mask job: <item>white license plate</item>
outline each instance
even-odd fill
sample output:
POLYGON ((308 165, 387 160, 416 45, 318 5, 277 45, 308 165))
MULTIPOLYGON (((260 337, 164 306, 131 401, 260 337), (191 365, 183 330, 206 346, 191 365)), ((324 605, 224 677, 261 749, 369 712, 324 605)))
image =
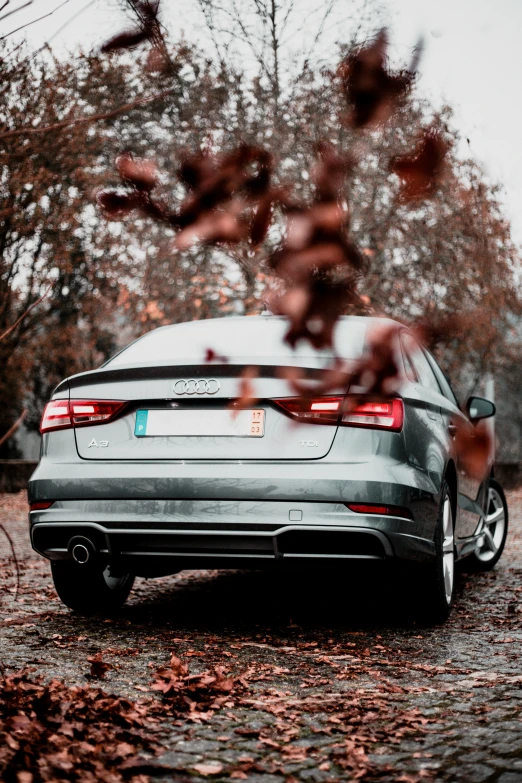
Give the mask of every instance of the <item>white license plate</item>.
POLYGON ((242 410, 238 411, 224 410, 163 410, 152 409, 136 411, 135 436, 140 437, 160 437, 181 436, 218 437, 222 436, 235 437, 263 437, 264 431, 265 411, 261 409, 242 410))

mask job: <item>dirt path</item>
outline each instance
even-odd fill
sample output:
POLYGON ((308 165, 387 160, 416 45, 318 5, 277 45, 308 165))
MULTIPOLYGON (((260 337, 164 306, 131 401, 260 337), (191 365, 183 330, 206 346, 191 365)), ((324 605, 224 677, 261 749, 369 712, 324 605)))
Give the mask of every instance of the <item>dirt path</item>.
MULTIPOLYGON (((383 780, 497 781, 504 783, 522 782, 522 492, 510 493, 511 531, 505 556, 493 574, 458 576, 456 607, 447 625, 427 630, 406 619, 385 577, 373 572, 347 579, 307 571, 284 579, 261 573, 202 571, 152 581, 138 580, 128 603, 116 619, 98 620, 79 618, 62 607, 53 591, 47 563, 33 555, 27 540, 24 496, 0 495, 0 520, 12 536, 20 559, 21 589, 14 601, 15 577, 4 538, 0 541, 1 659, 7 675, 30 666, 30 678, 60 679, 68 686, 102 686, 105 691, 141 704, 155 716, 152 730, 160 748, 155 755, 146 749, 131 769, 135 780, 247 780, 253 783, 291 783, 296 781, 383 780), (168 691, 151 690, 153 684, 168 691), (208 671, 202 678, 189 676, 208 671)), ((56 779, 82 779, 79 770, 56 772, 56 779)))

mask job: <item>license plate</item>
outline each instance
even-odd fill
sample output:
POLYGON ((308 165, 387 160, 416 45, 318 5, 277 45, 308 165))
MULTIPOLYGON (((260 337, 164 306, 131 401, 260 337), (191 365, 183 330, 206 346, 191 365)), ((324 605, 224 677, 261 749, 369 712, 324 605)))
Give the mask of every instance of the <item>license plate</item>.
POLYGON ((226 437, 263 437, 264 433, 265 411, 260 409, 234 411, 228 410, 163 410, 151 409, 149 410, 138 410, 136 414, 135 431, 135 437, 169 437, 173 436, 226 437))

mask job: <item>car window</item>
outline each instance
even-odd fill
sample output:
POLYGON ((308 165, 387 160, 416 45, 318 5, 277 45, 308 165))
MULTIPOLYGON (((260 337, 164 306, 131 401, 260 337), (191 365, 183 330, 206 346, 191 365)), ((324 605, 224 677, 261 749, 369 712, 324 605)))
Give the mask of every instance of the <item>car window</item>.
MULTIPOLYGON (((288 323, 285 319, 274 316, 260 317, 234 317, 195 321, 162 327, 147 333, 124 349, 106 364, 111 367, 137 363, 204 363, 209 350, 217 356, 224 356, 232 362, 254 362, 258 364, 270 364, 279 360, 285 362, 305 362, 311 358, 331 360, 332 351, 325 349, 314 351, 309 345, 301 342, 293 349, 283 340, 288 328, 288 323)), ((357 360, 363 355, 368 325, 367 318, 340 320, 334 328, 334 353, 348 360, 357 360)))
POLYGON ((413 364, 413 360, 408 352, 407 348, 403 344, 402 349, 402 357, 404 360, 404 366, 406 370, 406 375, 409 381, 411 381, 414 383, 419 383, 419 377, 416 372, 413 364))
POLYGON ((404 343, 401 338, 403 356, 406 374, 409 380, 415 383, 419 383, 419 378, 415 370, 412 359, 404 343))
MULTIPOLYGON (((407 364, 411 365, 420 384, 425 387, 433 390, 440 394, 441 388, 429 362, 421 347, 417 342, 412 335, 407 332, 403 332, 401 337, 404 353, 408 360, 407 364)), ((408 365, 406 371, 408 375, 408 365)))
POLYGON ((447 378, 433 356, 425 349, 425 353, 436 376, 444 396, 448 398, 456 407, 460 407, 456 396, 447 378))

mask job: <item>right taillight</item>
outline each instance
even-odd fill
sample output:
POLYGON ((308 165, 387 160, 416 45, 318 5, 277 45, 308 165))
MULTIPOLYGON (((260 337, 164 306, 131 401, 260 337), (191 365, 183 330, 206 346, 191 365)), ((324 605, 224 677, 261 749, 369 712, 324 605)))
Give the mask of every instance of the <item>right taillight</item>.
POLYGON ((54 400, 49 402, 44 409, 40 426, 40 432, 43 433, 66 428, 92 425, 106 423, 114 419, 128 403, 124 401, 104 400, 85 400, 73 399, 71 400, 54 400))
POLYGON ((339 420, 339 414, 343 400, 343 396, 321 397, 311 399, 296 397, 278 399, 271 401, 284 411, 287 415, 296 420, 309 423, 328 424, 332 424, 337 425, 339 420))
POLYGON ((404 408, 402 400, 398 398, 381 400, 368 400, 358 397, 327 396, 308 399, 296 397, 271 400, 288 415, 295 420, 308 423, 327 424, 384 429, 397 432, 401 431, 404 418, 404 408))
POLYGON ((402 428, 404 419, 404 408, 403 401, 398 398, 381 401, 373 401, 359 400, 352 402, 348 396, 343 406, 344 410, 342 414, 341 425, 383 429, 399 432, 402 428))

